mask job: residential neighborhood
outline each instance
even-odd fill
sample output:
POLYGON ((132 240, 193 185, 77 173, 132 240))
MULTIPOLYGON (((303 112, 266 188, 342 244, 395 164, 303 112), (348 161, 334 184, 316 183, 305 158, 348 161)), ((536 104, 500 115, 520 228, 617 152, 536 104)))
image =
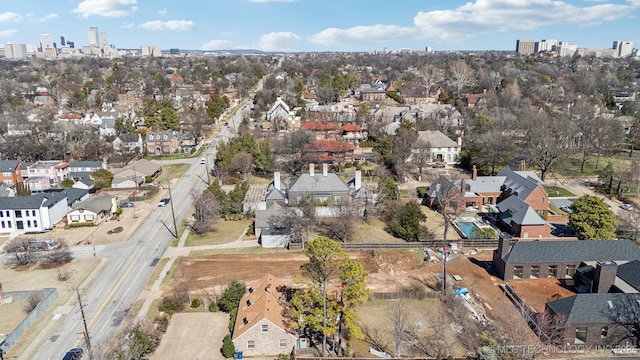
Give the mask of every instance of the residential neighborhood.
MULTIPOLYGON (((553 347, 555 357, 563 357, 573 345, 599 346, 640 351, 638 308, 640 249, 639 192, 640 66, 635 57, 555 56, 547 51, 536 55, 511 52, 476 53, 360 53, 227 55, 71 60, 54 65, 39 59, 18 62, 0 61, 2 76, 12 80, 0 93, 4 98, 0 150, 0 259, 0 318, 10 319, 0 327, 0 355, 38 359, 48 352, 63 356, 76 347, 93 359, 119 358, 221 358, 375 357, 508 359, 507 349, 528 360, 541 356, 537 349, 553 347), (38 67, 68 78, 64 86, 33 74, 38 67), (182 322, 187 313, 203 320, 182 322), (30 311, 15 311, 26 306, 34 294, 30 311)), ((585 350, 580 356, 599 355, 585 350)))

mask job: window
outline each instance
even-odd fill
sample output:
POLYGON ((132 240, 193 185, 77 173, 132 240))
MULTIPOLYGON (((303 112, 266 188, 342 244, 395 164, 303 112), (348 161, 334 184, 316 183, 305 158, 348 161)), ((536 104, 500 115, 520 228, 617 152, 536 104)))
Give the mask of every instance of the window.
POLYGON ((543 196, 541 199, 541 203, 544 203, 544 199, 545 200, 543 196))
POLYGON ((532 267, 531 265, 530 277, 531 279, 535 279, 539 278, 540 266, 538 265, 533 265, 532 267))
POLYGON ((574 343, 577 344, 583 344, 586 342, 587 334, 587 327, 579 327, 577 328, 576 329, 576 333, 574 343))
POLYGON ((4 228, 5 228, 5 223, 3 220, 1 223, 1 227, 4 228))
POLYGON ((20 210, 16 210, 15 213, 15 217, 18 218, 22 218, 22 211, 20 210))
POLYGON ((32 216, 36 216, 36 211, 34 210, 32 210, 32 216))
POLYGON ((576 270, 576 265, 567 265, 566 270, 565 277, 568 278, 573 278, 574 275, 576 270))
POLYGON ((261 324, 261 331, 262 333, 266 333, 268 330, 268 326, 267 324, 263 324, 262 326, 261 324))
POLYGON ((247 349, 255 349, 255 341, 253 340, 248 340, 247 343, 247 349))
POLYGON ((93 221, 94 219, 94 215, 92 214, 85 214, 84 217, 85 221, 90 222, 88 221, 93 221))
POLYGON ((24 229, 24 226, 23 221, 16 221, 16 225, 17 229, 24 229))
POLYGON ((4 172, 1 174, 5 177, 9 177, 13 174, 10 172, 4 172))
POLYGON ((4 217, 4 211, 0 211, 0 217, 4 217))
POLYGON ((603 326, 601 330, 601 338, 607 338, 608 332, 608 326, 603 326))
POLYGON ((516 265, 515 267, 514 265, 514 269, 513 278, 516 279, 521 279, 523 274, 523 266, 521 265, 516 265))
POLYGON ((279 339, 279 347, 286 347, 287 345, 287 339, 279 339))
POLYGON ((558 270, 558 266, 556 265, 549 265, 548 270, 548 278, 557 278, 558 270))
POLYGON ((39 227, 38 226, 37 220, 34 220, 33 222, 33 226, 35 227, 39 227))
POLYGON ((80 216, 78 215, 70 215, 70 220, 73 222, 79 222, 80 220, 80 216))
POLYGON ((27 220, 27 227, 30 228, 31 226, 31 220, 27 220))

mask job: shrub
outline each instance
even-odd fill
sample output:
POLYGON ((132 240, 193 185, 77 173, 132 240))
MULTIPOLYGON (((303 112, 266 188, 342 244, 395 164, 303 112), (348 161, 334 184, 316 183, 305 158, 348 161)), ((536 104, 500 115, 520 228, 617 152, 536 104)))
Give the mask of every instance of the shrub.
POLYGON ((119 216, 121 215, 123 211, 122 208, 118 207, 114 213, 115 215, 119 216))
POLYGON ((231 335, 226 335, 223 340, 223 344, 221 348, 221 352, 224 357, 226 358, 230 358, 234 356, 235 350, 235 346, 230 336, 231 335))
POLYGON ((208 310, 211 312, 217 312, 219 310, 218 307, 217 303, 215 302, 211 302, 209 305, 208 310))
POLYGON ((192 300, 191 307, 192 308, 199 308, 201 305, 201 303, 199 299, 195 298, 192 300))
POLYGON ((70 223, 68 226, 72 228, 79 227, 89 227, 94 226, 94 223, 90 222, 78 222, 76 223, 70 223))
POLYGON ((255 231, 254 224, 251 224, 248 228, 246 232, 246 236, 251 236, 255 235, 255 231))
POLYGON ((416 189, 418 196, 418 197, 422 198, 426 196, 426 192, 428 191, 428 187, 426 186, 420 186, 416 188, 416 189))

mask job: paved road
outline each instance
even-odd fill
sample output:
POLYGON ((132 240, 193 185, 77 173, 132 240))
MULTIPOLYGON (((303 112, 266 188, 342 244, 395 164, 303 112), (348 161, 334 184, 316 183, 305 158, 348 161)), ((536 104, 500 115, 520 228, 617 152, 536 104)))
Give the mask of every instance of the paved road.
MULTIPOLYGON (((174 229, 187 220, 192 208, 191 190, 196 189, 200 191, 205 188, 207 179, 206 168, 198 159, 186 159, 193 164, 176 183, 167 184, 165 192, 170 193, 173 200, 172 206, 160 207, 154 210, 129 240, 121 243, 104 247, 97 255, 103 259, 99 273, 95 272, 80 289, 87 326, 89 331, 91 344, 96 353, 100 353, 102 346, 112 338, 130 308, 139 296, 173 237, 174 229)), ((60 359, 71 348, 85 345, 83 333, 83 322, 78 302, 73 297, 62 311, 54 317, 32 345, 20 358, 25 359, 60 359)), ((207 157, 214 160, 217 143, 235 135, 233 131, 241 122, 243 114, 233 114, 230 121, 233 127, 223 127, 220 136, 212 140, 206 151, 207 157)), ((247 111, 241 107, 240 111, 247 111)))

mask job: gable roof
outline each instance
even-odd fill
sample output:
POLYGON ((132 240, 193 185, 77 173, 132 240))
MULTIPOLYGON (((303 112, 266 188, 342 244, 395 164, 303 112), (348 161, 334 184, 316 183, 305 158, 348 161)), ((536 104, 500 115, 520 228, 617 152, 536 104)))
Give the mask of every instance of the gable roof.
POLYGON ((17 160, 0 160, 0 172, 14 172, 19 164, 20 162, 17 160))
POLYGON ((80 200, 89 193, 89 190, 85 189, 72 188, 68 188, 61 191, 67 195, 67 202, 68 206, 70 206, 74 203, 80 200))
POLYGON ((328 139, 318 139, 311 143, 304 144, 304 151, 313 152, 328 152, 333 153, 348 152, 356 150, 356 146, 348 142, 343 141, 339 141, 328 139))
POLYGON ((534 178, 522 176, 525 175, 529 172, 516 172, 506 167, 504 167, 498 174, 498 176, 506 176, 504 184, 507 188, 512 190, 512 193, 517 193, 519 198, 525 199, 537 188, 538 182, 534 178))
POLYGON ((539 214, 519 197, 511 194, 511 196, 497 204, 496 207, 501 213, 501 219, 506 223, 513 223, 521 225, 539 225, 548 224, 545 220, 541 218, 539 214))
POLYGON ((447 195, 453 190, 459 192, 459 187, 454 184, 453 182, 446 178, 441 176, 434 182, 430 185, 427 191, 427 196, 431 198, 435 198, 441 201, 446 198, 447 195))
POLYGON ((557 314, 563 315, 569 324, 576 324, 601 323, 599 324, 613 323, 611 315, 616 306, 620 306, 632 301, 640 301, 640 294, 636 293, 631 294, 617 293, 594 293, 588 294, 579 294, 559 300, 548 302, 547 306, 557 314))
POLYGON ((270 322, 286 331, 287 328, 285 320, 282 314, 283 302, 280 301, 282 294, 278 291, 284 284, 272 275, 268 274, 259 280, 249 284, 250 286, 242 298, 239 305, 232 338, 236 339, 263 319, 269 320, 270 322))
POLYGON ((93 161, 75 161, 70 163, 70 167, 75 168, 102 168, 103 162, 102 160, 97 160, 93 161))
POLYGON ((275 216, 281 215, 284 208, 277 203, 273 203, 270 207, 265 210, 255 210, 255 228, 263 229, 271 227, 272 222, 272 218, 275 216))
POLYGON ((319 131, 329 131, 338 129, 338 126, 336 124, 325 121, 309 121, 302 124, 301 124, 300 128, 304 130, 319 131))
POLYGON ((112 208, 113 205, 112 196, 104 192, 97 195, 88 198, 82 202, 73 204, 72 207, 74 210, 78 210, 82 209, 97 213, 108 211, 112 208))
POLYGON ((629 240, 575 240, 571 241, 532 241, 528 242, 524 241, 517 242, 512 245, 509 253, 505 256, 504 261, 510 263, 529 263, 552 262, 570 262, 593 261, 623 261, 640 260, 640 248, 629 240))

